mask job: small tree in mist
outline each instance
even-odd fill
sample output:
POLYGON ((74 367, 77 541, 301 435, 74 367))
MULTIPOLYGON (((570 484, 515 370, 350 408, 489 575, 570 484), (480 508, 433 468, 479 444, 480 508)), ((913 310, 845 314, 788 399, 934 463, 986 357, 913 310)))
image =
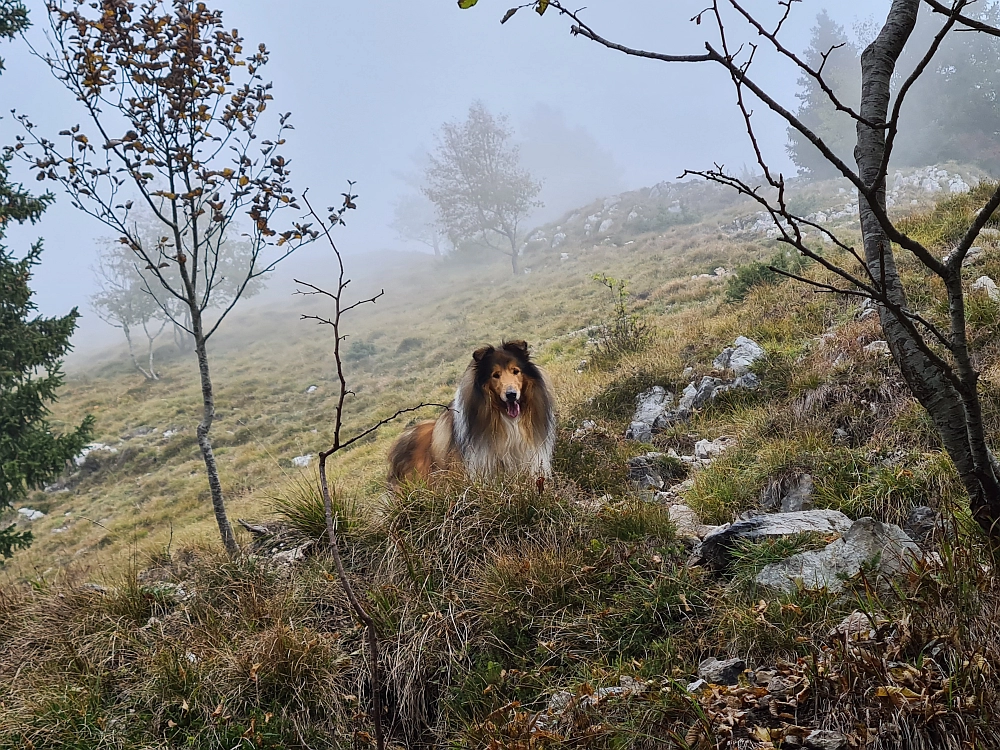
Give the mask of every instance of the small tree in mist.
POLYGON ((592 275, 592 279, 600 284, 609 291, 612 304, 612 314, 600 324, 597 340, 596 351, 598 361, 610 362, 628 354, 637 352, 646 346, 651 339, 652 331, 648 322, 643 316, 635 311, 630 303, 628 288, 628 280, 612 278, 602 273, 592 275))
MULTIPOLYGON (((810 44, 803 55, 803 60, 810 68, 823 71, 823 83, 831 89, 840 100, 855 108, 860 100, 859 51, 846 37, 844 29, 823 9, 819 13, 811 34, 810 44)), ((823 90, 820 81, 802 71, 797 79, 800 89, 797 116, 805 126, 822 137, 832 151, 844 161, 850 160, 856 141, 855 123, 849 118, 840 117, 837 109, 823 90)), ((829 179, 841 176, 837 170, 810 141, 793 127, 788 127, 788 153, 801 173, 815 179, 829 179)))
POLYGON ((223 26, 222 13, 192 0, 142 4, 118 0, 49 2, 51 53, 39 54, 59 81, 80 100, 95 131, 88 135, 78 124, 62 132, 61 145, 43 136, 25 116, 19 117, 28 134, 15 147, 36 169, 38 178, 57 181, 69 192, 75 206, 114 230, 149 280, 166 315, 192 337, 199 370, 203 409, 196 435, 207 472, 214 512, 225 549, 232 555, 239 551, 226 511, 217 465, 209 435, 215 416, 214 390, 209 368, 208 341, 250 285, 312 236, 298 224, 280 234, 272 226, 279 211, 295 206, 286 160, 280 155, 288 114, 274 123, 275 136, 269 140, 256 140, 272 93, 259 72, 269 57, 264 45, 245 55, 241 36, 223 26), (236 237, 238 217, 246 219, 247 263, 240 269, 227 267, 225 245, 236 237), (155 218, 155 238, 143 232, 132 214, 134 201, 155 218), (213 317, 207 314, 225 286, 230 289, 229 299, 213 317), (167 300, 172 298, 186 315, 181 319, 167 300))
POLYGON ((123 332, 133 366, 148 380, 158 380, 159 376, 154 367, 154 343, 169 322, 156 298, 147 291, 147 285, 135 265, 135 252, 115 241, 104 247, 94 271, 99 290, 90 297, 91 306, 103 321, 123 332), (139 362, 136 356, 133 335, 140 329, 146 340, 145 366, 139 362))
MULTIPOLYGON (((1000 538, 1000 464, 988 444, 979 389, 978 357, 970 345, 967 329, 962 265, 971 247, 1000 205, 1000 185, 986 185, 976 193, 981 196, 979 209, 969 215, 952 250, 940 259, 886 212, 886 183, 889 163, 898 140, 905 143, 903 107, 919 79, 935 70, 939 52, 951 38, 1000 37, 999 27, 965 13, 971 0, 892 0, 885 22, 862 53, 859 72, 861 96, 857 109, 839 97, 826 79, 823 66, 811 64, 785 45, 783 30, 795 3, 781 0, 775 18, 766 20, 737 0, 713 0, 691 20, 711 34, 700 52, 670 54, 634 48, 605 38, 560 0, 534 0, 507 12, 505 22, 521 8, 533 8, 541 15, 550 9, 570 20, 570 33, 627 55, 669 63, 707 63, 719 67, 733 84, 737 107, 765 181, 763 189, 750 185, 722 167, 686 172, 730 187, 755 202, 772 218, 780 240, 823 267, 839 281, 827 284, 779 268, 773 270, 830 292, 874 301, 889 349, 912 393, 928 413, 967 490, 973 517, 992 538, 1000 538), (768 162, 760 146, 752 102, 761 103, 819 151, 839 175, 849 180, 858 192, 862 243, 861 252, 835 232, 789 209, 786 180, 768 162), (849 118, 857 130, 853 165, 841 157, 825 139, 771 94, 754 74, 753 62, 769 51, 815 82, 841 117, 849 118), (897 253, 913 259, 943 287, 947 314, 924 316, 913 304, 897 265, 897 253), (900 76, 898 66, 905 46, 911 41, 921 5, 929 6, 934 29, 919 52, 911 51, 917 62, 908 75, 900 76), (827 238, 832 252, 821 254, 806 233, 827 238)), ((478 0, 460 0, 460 7, 472 7, 478 0)))
POLYGON ((480 101, 470 107, 466 121, 445 123, 438 136, 438 146, 429 158, 424 193, 436 207, 438 220, 455 246, 465 243, 479 243, 510 257, 513 273, 518 273, 518 256, 523 233, 522 224, 532 211, 543 204, 536 199, 542 186, 528 172, 520 167, 518 149, 511 142, 512 132, 505 115, 493 116, 480 101))
POLYGON ((441 257, 447 241, 447 236, 437 217, 434 204, 422 193, 409 193, 399 197, 394 205, 394 217, 390 226, 402 240, 417 242, 433 249, 435 257, 441 257))
MULTIPOLYGON (((63 317, 46 318, 37 315, 30 288, 31 270, 39 261, 42 244, 38 240, 20 261, 4 246, 0 244, 0 511, 8 509, 24 499, 28 490, 40 487, 60 474, 68 462, 78 455, 91 437, 93 420, 88 416, 79 427, 62 435, 53 434, 47 420, 49 405, 56 400, 56 392, 62 381, 60 362, 70 348, 70 340, 79 316, 75 308, 63 317)), ((8 180, 9 153, 0 158, 0 240, 10 221, 35 223, 52 199, 51 195, 36 197, 8 180)), ((0 37, 8 40, 28 26, 27 13, 19 2, 1 2, 0 7, 0 37)), ((28 546, 32 539, 31 531, 19 532, 12 524, 0 530, 0 557, 10 557, 16 549, 28 546)))
MULTIPOLYGON (((133 365, 149 380, 159 379, 154 367, 154 343, 167 325, 173 325, 177 347, 185 352, 191 339, 190 309, 185 302, 169 292, 169 288, 179 288, 184 284, 177 265, 164 263, 158 272, 169 281, 166 289, 149 269, 140 266, 135 251, 116 240, 107 240, 101 250, 98 265, 95 269, 99 291, 91 297, 91 304, 102 320, 123 331, 133 365), (147 341, 146 366, 139 365, 132 336, 141 329, 147 341)), ((252 246, 246 239, 227 240, 218 247, 217 280, 207 304, 212 309, 227 308, 237 296, 249 299, 264 288, 265 276, 255 276, 246 282, 247 273, 254 262, 252 246)), ((130 220, 134 232, 144 247, 154 247, 160 242, 157 218, 148 212, 139 210, 130 220)), ((207 222, 202 218, 203 233, 208 229, 207 222)))

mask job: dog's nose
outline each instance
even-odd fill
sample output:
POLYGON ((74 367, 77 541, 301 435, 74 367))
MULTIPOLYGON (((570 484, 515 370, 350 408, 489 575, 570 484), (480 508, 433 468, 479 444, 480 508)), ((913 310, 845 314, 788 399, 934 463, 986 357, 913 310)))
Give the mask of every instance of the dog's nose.
POLYGON ((506 400, 510 402, 516 401, 518 395, 515 390, 507 390, 505 396, 506 400))

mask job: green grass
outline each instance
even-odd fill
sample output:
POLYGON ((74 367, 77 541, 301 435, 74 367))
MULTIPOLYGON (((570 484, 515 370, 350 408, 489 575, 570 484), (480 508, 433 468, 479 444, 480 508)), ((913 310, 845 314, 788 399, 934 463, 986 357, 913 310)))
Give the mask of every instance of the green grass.
MULTIPOLYGON (((403 420, 338 456, 331 466, 347 568, 380 630, 385 691, 396 743, 477 748, 644 748, 727 731, 721 707, 733 696, 691 696, 681 690, 706 656, 741 655, 754 666, 776 666, 811 682, 800 723, 836 712, 845 727, 900 721, 927 746, 972 727, 990 742, 998 691, 993 674, 969 665, 996 663, 997 565, 964 513, 964 492, 923 411, 913 402, 891 361, 865 356, 863 346, 881 336, 876 319, 854 320, 856 305, 789 283, 747 285, 738 302, 725 302, 723 282, 690 277, 721 264, 731 268, 773 255, 773 242, 733 242, 715 229, 744 209, 722 202, 616 247, 573 236, 559 251, 532 249, 524 261, 533 273, 513 278, 502 263, 480 265, 415 257, 360 268, 351 285, 359 296, 385 286, 387 296, 355 318, 349 345, 347 436, 413 402, 448 401, 474 347, 505 338, 525 338, 552 378, 560 417, 554 477, 542 491, 508 480, 385 489, 385 455, 403 420), (841 597, 814 591, 769 598, 749 583, 761 566, 827 541, 811 535, 742 547, 730 578, 685 566, 688 555, 664 506, 628 487, 627 460, 651 449, 689 454, 696 440, 728 435, 737 442, 709 467, 692 469, 683 498, 708 523, 723 523, 759 505, 763 488, 794 471, 813 474, 816 505, 900 523, 914 504, 957 509, 956 535, 940 547, 941 565, 927 563, 886 593, 854 582, 841 597), (763 385, 756 393, 728 395, 642 446, 622 439, 640 392, 656 384, 678 391, 711 371, 713 358, 738 335, 752 336, 769 352, 754 368, 763 385), (649 344, 596 367, 578 367, 592 352, 586 330, 602 321, 607 301, 590 277, 597 271, 628 279, 655 331, 649 344), (873 696, 905 662, 922 674, 915 686, 953 701, 922 724, 873 696), (848 651, 828 638, 829 629, 856 608, 906 623, 882 640, 848 651), (535 719, 558 690, 574 695, 574 708, 544 733, 535 719), (643 692, 590 704, 583 698, 626 677, 643 681, 643 692)), ((29 503, 48 514, 34 525, 36 544, 3 566, 9 582, 0 589, 0 681, 10 688, 0 706, 0 747, 368 747, 372 728, 363 638, 323 548, 289 571, 252 555, 231 562, 221 556, 194 430, 200 411, 193 361, 165 347, 160 353, 163 380, 150 384, 129 369, 123 353, 74 365, 54 417, 58 425, 95 413, 99 440, 117 447, 115 454, 93 454, 66 493, 35 493, 29 503), (104 595, 77 585, 88 580, 106 584, 104 595)), ((312 467, 295 468, 291 459, 329 447, 336 391, 328 333, 297 318, 324 312, 317 298, 297 298, 286 304, 250 308, 228 322, 211 350, 218 411, 213 437, 231 518, 287 523, 302 539, 322 537, 325 518, 312 467)), ((1000 432, 1000 354, 993 303, 972 295, 968 308, 971 342, 980 361, 988 431, 1000 432)), ((967 195, 909 219, 909 228, 931 244, 951 241, 968 217, 967 195)), ((932 320, 941 315, 936 282, 905 258, 900 259, 911 297, 932 320)), ((988 242, 977 273, 1000 274, 1000 252, 988 242)), ((674 485, 688 475, 687 466, 665 459, 659 469, 674 485)), ((755 709, 746 715, 778 732, 783 723, 755 709)))

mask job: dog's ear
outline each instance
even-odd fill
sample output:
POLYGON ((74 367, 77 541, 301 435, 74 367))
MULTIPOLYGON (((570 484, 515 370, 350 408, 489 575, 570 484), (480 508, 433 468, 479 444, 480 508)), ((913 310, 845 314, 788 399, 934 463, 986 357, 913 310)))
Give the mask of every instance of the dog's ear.
POLYGON ((516 354, 525 359, 529 358, 529 348, 527 343, 522 340, 515 340, 511 341, 503 342, 503 349, 516 354))
POLYGON ((477 349, 473 353, 473 360, 478 363, 485 357, 495 351, 495 348, 491 345, 477 349))

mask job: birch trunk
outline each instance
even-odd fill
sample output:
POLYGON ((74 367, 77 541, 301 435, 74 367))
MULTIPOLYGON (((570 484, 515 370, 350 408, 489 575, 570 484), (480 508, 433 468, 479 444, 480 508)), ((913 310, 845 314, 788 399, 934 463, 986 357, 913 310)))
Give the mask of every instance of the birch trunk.
POLYGON ((239 552, 232 527, 228 519, 216 461, 209 436, 215 414, 213 386, 210 375, 206 342, 204 336, 200 311, 194 310, 192 314, 192 323, 201 385, 203 404, 203 415, 197 429, 197 439, 206 467, 210 489, 213 509, 223 544, 230 557, 236 556, 239 552))
MULTIPOLYGON (((957 366, 955 370, 942 365, 926 353, 910 328, 886 304, 878 304, 879 316, 886 340, 910 390, 932 418, 946 450, 956 466, 969 497, 973 517, 991 535, 1000 531, 996 523, 1000 516, 1000 490, 994 460, 987 447, 981 421, 977 384, 978 375, 972 366, 965 343, 965 321, 960 265, 945 279, 951 313, 950 337, 957 366)), ((901 52, 915 25, 921 0, 894 0, 884 26, 876 39, 862 54, 862 94, 860 114, 866 122, 883 123, 888 119, 892 76, 901 52)), ((894 259, 890 240, 865 196, 859 195, 860 216, 866 265, 893 305, 908 310, 905 292, 894 259)), ((881 180, 882 186, 875 196, 880 212, 885 213, 885 182, 881 167, 885 151, 885 130, 859 123, 855 154, 860 176, 867 186, 881 180)))

